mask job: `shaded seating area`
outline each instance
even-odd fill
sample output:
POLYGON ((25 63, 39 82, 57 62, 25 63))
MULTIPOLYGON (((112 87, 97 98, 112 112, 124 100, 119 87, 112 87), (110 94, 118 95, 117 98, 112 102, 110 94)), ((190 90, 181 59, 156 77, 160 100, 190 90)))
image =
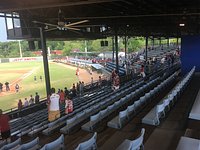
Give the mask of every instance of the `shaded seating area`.
MULTIPOLYGON (((95 131, 97 127, 102 126, 101 122, 111 118, 112 117, 117 114, 121 114, 122 118, 123 118, 126 124, 129 119, 133 117, 135 109, 133 108, 138 108, 138 110, 142 109, 145 105, 152 101, 153 97, 156 97, 152 93, 153 89, 161 84, 166 81, 168 81, 168 79, 171 75, 177 75, 173 73, 178 68, 174 68, 170 73, 163 73, 167 71, 164 69, 162 74, 161 72, 159 76, 153 76, 148 79, 132 80, 126 83, 118 90, 114 92, 109 91, 109 88, 99 90, 95 93, 91 93, 87 95, 85 95, 81 98, 74 99, 75 108, 74 112, 67 115, 62 114, 64 115, 56 121, 49 123, 44 121, 44 123, 38 123, 33 126, 32 127, 30 132, 28 132, 28 135, 35 136, 35 134, 42 133, 48 138, 51 137, 50 134, 58 133, 57 130, 65 134, 69 134, 76 130, 76 131, 80 129, 80 126, 83 130, 90 131, 95 131), (89 121, 89 126, 88 130, 83 127, 89 121), (33 130, 36 133, 30 134, 33 130)), ((38 113, 38 115, 47 111, 45 109, 38 113)), ((66 148, 68 147, 68 143, 64 143, 65 147, 66 148)), ((120 128, 123 128, 124 124, 122 123, 120 128)), ((63 114, 64 107, 61 107, 63 114)), ((166 88, 163 85, 162 89, 166 88)), ((159 92, 159 90, 156 91, 159 92)))
MULTIPOLYGON (((159 84, 152 89, 147 92, 132 104, 130 105, 124 110, 118 113, 120 114, 114 118, 110 121, 109 120, 108 125, 109 127, 118 129, 122 128, 122 125, 124 125, 129 122, 129 121, 133 119, 134 116, 146 106, 146 105, 154 100, 154 97, 156 97, 160 91, 161 93, 163 89, 170 84, 176 79, 176 74, 178 73, 175 73, 173 74, 165 80, 165 79, 163 79, 164 81, 159 84)), ((148 84, 151 85, 150 81, 148 84)))
MULTIPOLYGON (((112 72, 115 68, 116 70, 116 64, 112 62, 107 62, 106 64, 106 68, 105 69, 110 72, 112 72)), ((125 68, 123 66, 119 65, 119 75, 122 76, 126 74, 125 68)))
POLYGON ((151 125, 159 125, 160 123, 160 118, 161 118, 165 117, 165 113, 169 111, 178 99, 178 98, 180 95, 184 90, 189 83, 194 73, 195 69, 195 67, 193 67, 189 73, 175 86, 167 96, 163 99, 152 109, 151 110, 142 120, 142 124, 143 123, 151 125))

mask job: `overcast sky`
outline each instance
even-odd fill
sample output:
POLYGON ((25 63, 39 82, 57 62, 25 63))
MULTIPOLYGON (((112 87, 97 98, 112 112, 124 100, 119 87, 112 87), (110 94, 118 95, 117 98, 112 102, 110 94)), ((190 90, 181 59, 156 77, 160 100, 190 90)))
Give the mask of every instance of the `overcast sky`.
POLYGON ((3 42, 7 41, 7 36, 6 32, 5 19, 1 17, 0 18, 0 42, 3 42))

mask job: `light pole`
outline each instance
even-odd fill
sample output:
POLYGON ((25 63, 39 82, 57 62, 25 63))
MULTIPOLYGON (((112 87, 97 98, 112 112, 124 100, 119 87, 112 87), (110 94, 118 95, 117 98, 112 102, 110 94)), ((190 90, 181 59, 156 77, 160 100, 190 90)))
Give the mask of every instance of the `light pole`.
POLYGON ((18 42, 19 46, 20 58, 22 58, 22 50, 21 45, 21 41, 19 40, 18 42))

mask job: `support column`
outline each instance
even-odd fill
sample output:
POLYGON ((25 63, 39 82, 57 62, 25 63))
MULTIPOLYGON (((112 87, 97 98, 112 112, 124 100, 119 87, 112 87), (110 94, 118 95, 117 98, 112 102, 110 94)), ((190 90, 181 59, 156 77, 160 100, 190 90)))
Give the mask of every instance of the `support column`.
POLYGON ((124 43, 125 45, 125 61, 127 57, 127 43, 128 39, 126 38, 129 38, 125 35, 124 43))
POLYGON ((160 36, 159 43, 160 48, 161 46, 161 38, 160 36))
POLYGON ((169 36, 167 39, 167 46, 169 49, 169 36))
POLYGON ((115 46, 114 41, 114 37, 112 37, 112 62, 114 62, 114 56, 115 46))
POLYGON ((48 61, 47 51, 46 44, 46 39, 43 28, 39 28, 40 30, 40 34, 42 49, 43 61, 44 67, 45 81, 46 87, 46 91, 47 97, 50 93, 50 87, 51 89, 50 82, 49 70, 48 61))
POLYGON ((116 59, 116 71, 119 72, 119 68, 118 57, 118 41, 117 28, 115 28, 115 45, 116 59))
POLYGON ((152 37, 152 46, 154 50, 154 37, 152 37))
POLYGON ((177 36, 177 44, 176 42, 177 46, 178 48, 179 42, 179 38, 177 36))
POLYGON ((147 53, 148 49, 148 36, 146 36, 146 40, 145 44, 146 48, 145 49, 145 64, 147 62, 148 52, 147 53))

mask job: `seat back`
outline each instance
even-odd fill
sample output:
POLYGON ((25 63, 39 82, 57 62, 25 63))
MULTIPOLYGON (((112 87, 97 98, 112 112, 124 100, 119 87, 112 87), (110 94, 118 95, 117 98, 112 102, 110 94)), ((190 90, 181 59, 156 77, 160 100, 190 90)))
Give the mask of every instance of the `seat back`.
POLYGON ((137 109, 140 105, 140 100, 138 100, 134 102, 135 109, 136 107, 137 109))
POLYGON ((114 108, 114 104, 108 106, 109 111, 113 111, 114 108))
POLYGON ((94 122, 100 119, 100 112, 94 115, 90 116, 90 121, 93 122, 94 122))
POLYGON ((97 133, 95 132, 93 136, 88 140, 79 144, 77 148, 74 150, 93 150, 97 149, 96 141, 97 137, 97 133))
POLYGON ((119 107, 120 103, 120 101, 116 101, 114 104, 115 107, 119 107))
POLYGON ((128 110, 126 108, 126 110, 119 112, 119 124, 120 127, 121 129, 122 125, 127 118, 128 116, 128 110))
POLYGON ((133 103, 132 105, 131 105, 127 107, 129 113, 130 112, 131 112, 135 110, 135 107, 133 103))
POLYGON ((76 119, 76 116, 73 117, 69 119, 67 119, 66 124, 68 125, 74 123, 76 119))
POLYGON ((2 147, 2 150, 9 150, 21 144, 21 138, 20 138, 15 141, 11 143, 7 144, 2 147))
POLYGON ((81 112, 77 114, 76 115, 77 120, 78 119, 82 118, 85 114, 85 111, 83 111, 81 112))
POLYGON ((163 103, 156 106, 156 115, 159 116, 161 112, 162 113, 164 111, 164 107, 165 108, 163 103))
POLYGON ((169 99, 164 99, 163 102, 165 107, 169 105, 170 101, 169 99))
POLYGON ((102 110, 101 109, 100 114, 102 118, 105 117, 108 111, 108 107, 107 109, 102 110))
POLYGON ((139 137, 131 142, 131 150, 136 150, 140 149, 140 148, 143 144, 143 142, 145 130, 143 127, 142 129, 139 137))
POLYGON ((22 144, 20 148, 20 150, 25 150, 34 149, 38 149, 40 147, 39 144, 39 137, 38 137, 33 140, 25 144, 22 144))
POLYGON ((59 138, 54 141, 43 146, 41 150, 64 150, 64 135, 62 134, 59 138))

